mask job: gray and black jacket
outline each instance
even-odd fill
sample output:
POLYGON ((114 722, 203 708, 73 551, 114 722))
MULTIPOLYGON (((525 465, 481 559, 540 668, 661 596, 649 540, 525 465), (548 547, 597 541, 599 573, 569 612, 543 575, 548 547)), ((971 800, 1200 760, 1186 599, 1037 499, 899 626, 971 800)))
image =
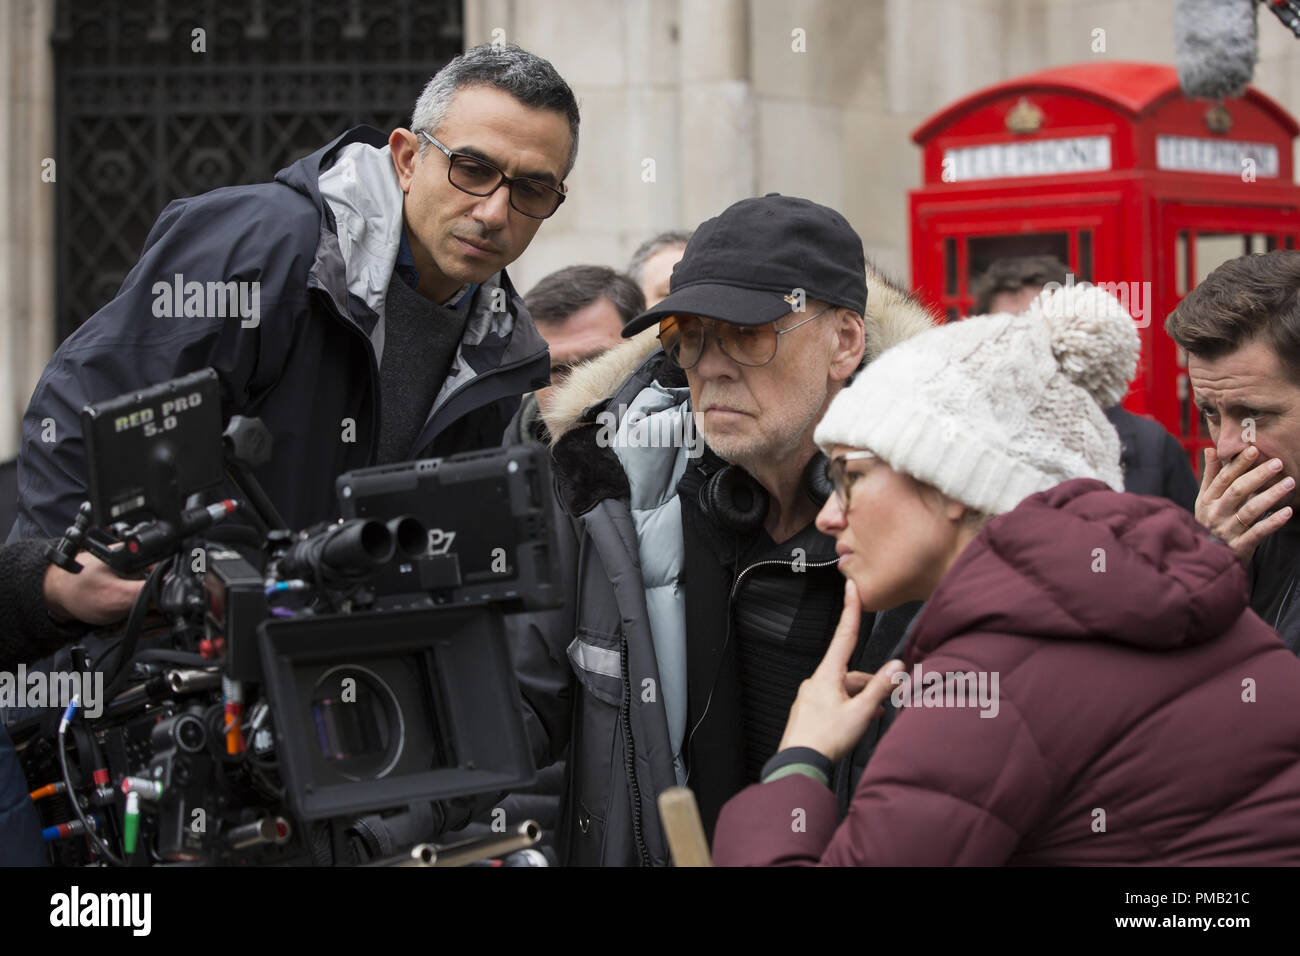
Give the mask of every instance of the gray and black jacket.
MULTIPOLYGON (((404 202, 383 133, 360 126, 276 174, 274 182, 218 189, 169 204, 156 221, 138 261, 115 296, 60 346, 43 373, 24 415, 18 477, 19 514, 9 540, 61 535, 86 495, 87 477, 80 419, 82 406, 211 366, 220 378, 224 415, 260 416, 274 437, 273 460, 253 472, 292 529, 337 516, 333 479, 342 472, 375 464, 380 416, 379 366, 384 341, 384 299, 400 246, 404 202), (197 281, 205 290, 232 282, 258 283, 259 315, 173 315, 170 290, 179 275, 184 288, 197 281)), ((456 356, 408 457, 438 456, 497 445, 524 394, 549 382, 548 350, 504 270, 478 287, 456 356)), ((229 301, 217 295, 213 304, 228 312, 229 301)))
MULTIPOLYGON (((510 638, 538 766, 553 762, 569 746, 567 781, 556 845, 563 863, 581 865, 667 865, 670 856, 657 808, 657 794, 686 780, 683 752, 687 737, 686 617, 682 575, 684 545, 678 485, 694 453, 690 442, 644 440, 646 436, 685 435, 690 409, 688 390, 667 366, 652 329, 577 371, 557 391, 545 417, 551 436, 557 498, 561 506, 558 564, 565 576, 566 606, 561 610, 516 621, 510 638)), ((868 278, 874 303, 868 307, 868 356, 932 324, 930 317, 909 298, 868 278)), ((847 802, 854 776, 846 766, 842 784, 847 802)), ((906 617, 884 624, 880 624, 902 631, 906 617)))

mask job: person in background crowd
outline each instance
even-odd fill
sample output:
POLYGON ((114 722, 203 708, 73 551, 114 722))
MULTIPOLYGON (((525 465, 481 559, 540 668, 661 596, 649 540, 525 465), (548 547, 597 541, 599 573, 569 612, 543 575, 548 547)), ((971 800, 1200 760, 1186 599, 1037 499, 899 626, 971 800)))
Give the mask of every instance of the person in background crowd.
POLYGON ((453 59, 429 81, 415 105, 410 126, 387 133, 359 126, 277 174, 275 182, 227 188, 175 201, 162 212, 121 291, 60 346, 41 377, 24 416, 19 466, 19 514, 9 540, 62 534, 86 495, 87 479, 79 415, 83 406, 211 366, 221 379, 223 415, 257 415, 274 438, 270 463, 252 470, 287 526, 295 530, 338 515, 334 478, 351 469, 497 446, 523 395, 547 381, 547 350, 505 272, 565 199, 564 182, 577 158, 579 115, 573 92, 550 63, 513 45, 480 45, 453 59))
MULTIPOLYGON (((558 557, 569 595, 563 611, 516 622, 511 644, 538 766, 557 759, 568 745, 568 779, 556 844, 563 863, 584 865, 666 865, 668 848, 656 806, 657 795, 672 784, 690 783, 709 831, 723 802, 752 779, 776 748, 788 706, 828 644, 841 603, 833 547, 811 523, 829 488, 811 430, 832 397, 865 359, 932 322, 914 301, 867 271, 860 239, 840 213, 808 201, 774 194, 738 202, 697 229, 672 275, 670 295, 623 330, 635 340, 574 372, 550 402, 544 417, 551 435, 557 494, 568 517, 557 529, 558 557)), ((910 608, 863 618, 863 639, 854 654, 865 670, 882 664, 911 617, 910 608)), ((864 748, 838 769, 845 803, 869 751, 864 748)))
POLYGON ((519 411, 507 432, 513 440, 550 444, 539 412, 547 405, 553 388, 563 382, 575 365, 593 359, 622 341, 621 330, 634 317, 645 309, 645 299, 639 287, 628 277, 606 267, 590 265, 577 265, 558 270, 541 279, 523 299, 549 349, 551 385, 525 396, 519 411))
POLYGON ((1300 252, 1279 250, 1264 254, 1243 256, 1222 264, 1188 294, 1166 321, 1166 331, 1187 353, 1188 376, 1195 401, 1214 444, 1205 452, 1205 467, 1195 511, 1199 521, 1229 545, 1247 567, 1251 607, 1276 630, 1291 650, 1300 655, 1300 603, 1295 594, 1300 567, 1300 524, 1294 520, 1295 483, 1300 471, 1300 284, 1300 252))
MULTIPOLYGON (((47 562, 44 554, 52 541, 39 539, 0 545, 0 672, 10 672, 20 664, 30 663, 83 635, 89 625, 106 625, 121 619, 128 613, 144 581, 120 578, 94 556, 83 552, 76 556, 83 569, 77 576, 47 562)), ((0 723, 0 865, 44 865, 46 858, 37 813, 28 793, 26 781, 9 736, 0 723)))
POLYGON ((1092 288, 1071 309, 1036 300, 1028 314, 978 317, 929 331, 886 352, 835 399, 815 435, 831 459, 836 491, 818 516, 818 527, 835 536, 845 582, 845 612, 830 649, 793 704, 778 752, 761 779, 725 805, 717 826, 713 857, 718 865, 1300 865, 1300 663, 1247 605, 1244 570, 1228 547, 1208 536, 1188 512, 1160 498, 1119 494, 1118 437, 1100 409, 1123 394, 1135 369, 1139 342, 1132 321, 1104 290, 1092 288), (902 655, 872 675, 851 669, 859 612, 923 598, 902 655), (844 821, 827 782, 831 765, 849 751, 887 697, 904 705, 867 766, 844 821))
POLYGON ((1048 283, 1065 283, 1069 269, 1057 257, 1049 255, 1001 257, 993 261, 983 274, 973 281, 971 291, 975 298, 972 314, 981 315, 1002 313, 1017 315, 1026 312, 1048 283))
POLYGON ((680 259, 691 237, 691 231, 667 231, 653 237, 640 245, 631 257, 627 273, 641 288, 646 300, 647 308, 652 308, 669 294, 671 272, 680 259))
MULTIPOLYGON (((1195 508, 1197 482, 1187 457, 1177 439, 1155 420, 1128 412, 1117 403, 1104 410, 1120 435, 1125 490, 1133 493, 1164 496, 1191 511, 1195 508)), ((996 259, 974 284, 976 314, 1000 313, 1021 314, 1038 298, 1047 283, 1066 284, 1068 268, 1057 257, 1045 255, 996 259)))

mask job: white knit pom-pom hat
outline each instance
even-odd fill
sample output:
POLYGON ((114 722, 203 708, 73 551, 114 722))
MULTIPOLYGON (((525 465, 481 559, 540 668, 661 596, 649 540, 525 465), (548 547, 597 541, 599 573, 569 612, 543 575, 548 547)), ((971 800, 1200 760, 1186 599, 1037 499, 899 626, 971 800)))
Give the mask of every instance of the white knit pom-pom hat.
POLYGON ((985 514, 1002 514, 1029 495, 1073 478, 1091 477, 1123 491, 1119 437, 1101 409, 1121 400, 1136 370, 1140 341, 1132 318, 1116 298, 1096 286, 1080 284, 1043 292, 1026 313, 979 316, 927 330, 885 351, 835 398, 815 432, 815 441, 825 452, 837 445, 871 450, 894 468, 985 514))

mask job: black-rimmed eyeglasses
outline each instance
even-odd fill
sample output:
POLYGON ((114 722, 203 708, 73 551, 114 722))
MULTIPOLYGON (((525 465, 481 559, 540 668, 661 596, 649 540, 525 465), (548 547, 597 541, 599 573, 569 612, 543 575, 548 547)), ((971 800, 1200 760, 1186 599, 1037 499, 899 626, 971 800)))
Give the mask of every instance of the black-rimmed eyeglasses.
POLYGON ((544 219, 553 215, 565 198, 565 193, 537 180, 521 177, 510 178, 496 166, 479 158, 453 151, 425 131, 420 131, 422 135, 449 158, 448 179, 453 186, 470 195, 484 197, 491 195, 503 184, 507 185, 510 205, 529 218, 544 219))

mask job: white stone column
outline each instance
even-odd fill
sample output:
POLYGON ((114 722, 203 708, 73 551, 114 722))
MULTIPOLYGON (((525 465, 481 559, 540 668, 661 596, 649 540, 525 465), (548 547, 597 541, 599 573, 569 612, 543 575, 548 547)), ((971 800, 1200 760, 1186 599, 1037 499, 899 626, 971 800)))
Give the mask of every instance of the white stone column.
POLYGON ((504 36, 504 42, 518 42, 514 39, 515 17, 515 0, 465 0, 463 7, 464 42, 466 47, 492 42, 500 36, 504 36), (496 29, 504 32, 499 34, 493 34, 496 29))
MULTIPOLYGON (((717 69, 718 51, 708 45, 708 23, 695 40, 706 71, 690 70, 697 106, 685 107, 681 63, 686 33, 698 31, 720 10, 743 26, 745 1, 650 0, 464 0, 465 45, 505 40, 549 59, 574 90, 582 116, 578 161, 568 180, 569 198, 554 218, 544 224, 527 250, 509 271, 524 292, 547 273, 564 266, 585 263, 624 267, 633 248, 662 230, 690 227, 725 206, 714 168, 725 168, 734 179, 735 149, 741 153, 741 195, 752 195, 753 137, 719 137, 715 100, 738 66, 717 69), (681 20, 689 15, 694 25, 687 32, 681 20), (685 142, 687 129, 695 138, 685 142)), ((743 64, 744 36, 727 33, 728 57, 743 64)))
POLYGON ((31 392, 52 351, 55 340, 55 200, 59 170, 52 168, 55 138, 53 56, 50 39, 54 18, 54 0, 14 0, 0 5, 0 139, 6 146, 0 153, 0 339, 3 343, 3 358, 0 362, 0 458, 11 458, 17 451, 21 416, 31 392))
POLYGON ((688 228, 718 214, 735 201, 755 195, 757 188, 757 139, 754 96, 750 65, 750 12, 747 0, 681 0, 679 79, 680 86, 681 220, 688 228))

